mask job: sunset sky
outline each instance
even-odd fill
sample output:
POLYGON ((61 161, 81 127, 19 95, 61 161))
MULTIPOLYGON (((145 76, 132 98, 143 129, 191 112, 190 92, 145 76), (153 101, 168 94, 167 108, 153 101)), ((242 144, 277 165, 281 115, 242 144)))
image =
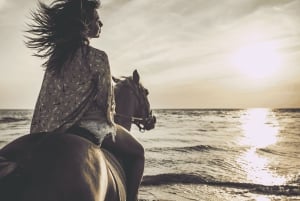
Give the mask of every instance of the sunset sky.
MULTIPOLYGON (((157 0, 102 0, 102 5, 99 10, 101 19, 104 24, 100 38, 91 41, 92 45, 107 52, 110 62, 113 75, 118 76, 131 74, 135 68, 139 71, 143 84, 150 92, 149 98, 153 108, 237 108, 260 107, 280 108, 291 107, 300 107, 300 0, 294 0, 157 0)), ((40 66, 43 61, 38 58, 31 56, 34 52, 26 48, 23 41, 30 10, 36 8, 36 0, 0 0, 0 104, 0 108, 25 108, 32 109, 37 98, 44 72, 40 66)))

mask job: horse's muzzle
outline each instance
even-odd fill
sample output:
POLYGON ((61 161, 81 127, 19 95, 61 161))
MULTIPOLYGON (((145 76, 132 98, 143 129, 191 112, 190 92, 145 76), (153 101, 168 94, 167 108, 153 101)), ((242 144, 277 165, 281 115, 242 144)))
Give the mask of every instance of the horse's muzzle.
POLYGON ((153 115, 150 116, 146 119, 145 120, 143 123, 145 131, 146 130, 150 130, 155 128, 156 121, 156 117, 153 115))

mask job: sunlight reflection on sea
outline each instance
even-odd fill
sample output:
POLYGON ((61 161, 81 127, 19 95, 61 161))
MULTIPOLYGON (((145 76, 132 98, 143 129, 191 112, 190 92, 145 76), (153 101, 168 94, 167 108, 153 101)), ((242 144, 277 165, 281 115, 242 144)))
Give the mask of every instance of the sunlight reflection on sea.
POLYGON ((273 170, 269 169, 269 158, 258 154, 257 149, 261 148, 265 148, 273 144, 277 144, 277 137, 279 130, 279 126, 277 121, 275 115, 273 115, 271 110, 263 108, 256 108, 247 110, 246 114, 240 118, 243 135, 240 139, 239 144, 248 147, 246 151, 237 159, 238 164, 240 165, 242 170, 246 172, 248 180, 254 183, 268 185, 281 185, 286 184, 287 180, 286 178, 277 174, 273 170))
MULTIPOLYGON (((299 133, 300 123, 300 109, 158 109, 153 111, 157 117, 156 129, 143 133, 139 132, 137 127, 133 126, 131 132, 143 145, 146 151, 146 162, 144 176, 152 181, 152 185, 143 184, 140 190, 140 198, 147 200, 192 201, 196 200, 205 201, 209 200, 224 201, 283 201, 300 200, 300 162, 299 157, 300 137, 299 133)), ((7 111, 0 111, 0 147, 20 136, 28 134, 29 130, 32 111, 21 111, 11 110, 7 111)))

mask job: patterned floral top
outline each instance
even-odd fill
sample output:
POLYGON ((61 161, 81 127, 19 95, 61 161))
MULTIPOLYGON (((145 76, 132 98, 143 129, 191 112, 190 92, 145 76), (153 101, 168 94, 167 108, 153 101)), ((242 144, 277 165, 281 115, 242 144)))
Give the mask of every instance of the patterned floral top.
POLYGON ((35 108, 31 125, 30 133, 43 132, 50 132, 54 131, 63 132, 75 124, 92 108, 98 107, 98 109, 104 111, 100 114, 105 115, 108 125, 113 125, 112 115, 113 113, 113 98, 111 78, 110 67, 106 53, 100 50, 90 47, 84 49, 79 49, 75 54, 74 59, 65 66, 61 74, 57 75, 48 70, 46 70, 41 88, 35 108))

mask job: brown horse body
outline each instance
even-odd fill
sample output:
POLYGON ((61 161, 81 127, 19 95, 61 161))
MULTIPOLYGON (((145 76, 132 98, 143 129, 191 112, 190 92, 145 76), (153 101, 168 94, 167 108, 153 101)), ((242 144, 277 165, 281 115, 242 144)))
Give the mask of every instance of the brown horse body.
POLYGON ((86 200, 95 201, 104 200, 109 201, 113 200, 126 201, 126 188, 125 175, 123 169, 113 156, 108 152, 100 149, 88 140, 71 134, 51 133, 38 133, 36 134, 26 135, 14 141, 1 149, 0 154, 3 162, 7 168, 13 168, 10 174, 6 175, 0 175, 0 199, 7 201, 79 201, 86 200))
MULTIPOLYGON (((11 201, 111 201, 126 201, 126 185, 124 169, 116 158, 107 151, 98 147, 86 139, 72 134, 62 133, 36 133, 21 137, 8 144, 0 150, 0 200, 11 201)), ((127 100, 127 104, 132 101, 139 102, 138 100, 127 100)), ((149 111, 149 108, 142 108, 143 111, 149 111)), ((154 128, 155 122, 150 126, 154 128)), ((136 70, 133 75, 138 75, 136 70)))

